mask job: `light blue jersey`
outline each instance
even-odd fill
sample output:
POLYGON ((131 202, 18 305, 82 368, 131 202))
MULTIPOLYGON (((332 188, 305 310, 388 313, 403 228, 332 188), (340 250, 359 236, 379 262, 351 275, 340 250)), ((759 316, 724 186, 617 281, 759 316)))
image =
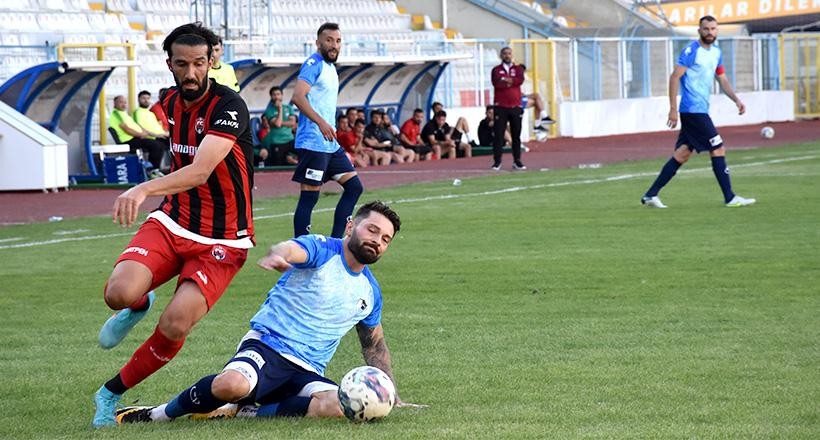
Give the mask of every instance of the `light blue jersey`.
POLYGON ((341 339, 352 327, 360 322, 369 327, 375 327, 381 323, 382 298, 379 285, 367 266, 360 274, 351 271, 344 258, 342 240, 318 235, 307 235, 291 239, 302 246, 309 256, 304 264, 294 264, 294 268, 284 273, 276 284, 268 293, 267 299, 255 316, 251 320, 251 328, 261 333, 261 341, 284 357, 305 368, 321 375, 335 352, 341 339))
MULTIPOLYGON (((311 107, 329 124, 335 128, 335 118, 339 84, 337 71, 334 65, 325 61, 318 52, 312 55, 303 63, 298 78, 311 86, 307 95, 307 99, 311 107)), ((336 141, 326 141, 318 126, 302 112, 299 116, 295 140, 295 147, 320 152, 332 153, 341 147, 336 141)))
POLYGON ((720 48, 713 44, 709 49, 702 48, 698 41, 693 41, 681 53, 676 64, 688 68, 681 79, 681 99, 679 113, 708 113, 711 93, 715 76, 724 73, 724 68, 722 62, 722 56, 720 48))

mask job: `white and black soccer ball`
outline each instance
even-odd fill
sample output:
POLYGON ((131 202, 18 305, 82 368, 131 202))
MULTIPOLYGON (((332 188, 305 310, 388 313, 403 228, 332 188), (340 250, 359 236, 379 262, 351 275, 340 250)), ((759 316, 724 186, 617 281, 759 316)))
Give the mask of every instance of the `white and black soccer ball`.
POLYGON ((368 366, 361 366, 351 370, 341 380, 338 391, 338 396, 343 412, 348 419, 354 422, 365 422, 386 417, 390 412, 395 404, 396 396, 395 386, 386 373, 376 367, 368 366))
POLYGON ((764 126, 761 130, 760 134, 763 138, 767 139, 771 139, 775 136, 775 131, 772 127, 768 126, 764 126))

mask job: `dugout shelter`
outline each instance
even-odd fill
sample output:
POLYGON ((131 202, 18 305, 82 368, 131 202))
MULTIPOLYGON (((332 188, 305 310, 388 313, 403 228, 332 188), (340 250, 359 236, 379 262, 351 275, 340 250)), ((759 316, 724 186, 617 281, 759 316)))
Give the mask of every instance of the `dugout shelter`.
MULTIPOLYGON (((140 65, 136 60, 104 60, 102 61, 62 62, 55 61, 36 65, 26 69, 14 76, 0 86, 0 100, 38 124, 66 141, 68 145, 67 163, 69 176, 74 180, 101 179, 102 172, 95 162, 92 150, 92 122, 96 106, 106 81, 116 67, 132 67, 140 65)), ((101 114, 107 111, 102 107, 101 114)))
MULTIPOLYGON (((418 107, 428 111, 431 106, 436 86, 449 63, 455 60, 469 58, 470 54, 442 54, 437 55, 363 56, 341 56, 336 64, 339 77, 339 91, 337 110, 342 111, 350 107, 364 108, 368 111, 377 108, 390 114, 394 123, 399 124, 412 116, 413 109, 418 107)), ((240 86, 240 94, 246 102, 252 116, 262 114, 269 101, 269 88, 275 85, 282 88, 285 102, 290 101, 304 57, 276 57, 238 60, 233 63, 240 86)))

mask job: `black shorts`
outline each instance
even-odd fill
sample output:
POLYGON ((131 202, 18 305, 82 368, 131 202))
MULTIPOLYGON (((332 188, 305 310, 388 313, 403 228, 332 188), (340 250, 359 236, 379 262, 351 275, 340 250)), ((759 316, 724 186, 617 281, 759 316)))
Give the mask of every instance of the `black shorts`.
POLYGON ((462 132, 457 129, 453 128, 451 135, 451 139, 458 145, 461 141, 463 134, 462 132))
POLYGON ((681 128, 678 139, 675 146, 676 149, 686 144, 690 151, 697 151, 698 153, 706 151, 712 151, 723 146, 723 141, 708 114, 704 113, 680 113, 681 128))
POLYGON ((433 151, 431 146, 426 144, 421 144, 413 146, 409 147, 405 147, 407 148, 422 156, 423 156, 432 152, 433 151))
POLYGON ((244 401, 253 401, 260 404, 276 403, 288 398, 296 396, 308 397, 315 392, 328 391, 338 389, 338 384, 314 372, 306 370, 286 359, 258 339, 245 339, 240 345, 235 355, 226 365, 225 370, 237 371, 251 381, 251 377, 256 376, 256 385, 244 401))
POLYGON ((318 152, 301 148, 297 148, 298 162, 292 178, 293 181, 309 185, 320 186, 324 183, 330 180, 336 180, 343 175, 354 171, 354 167, 341 147, 332 153, 318 152))

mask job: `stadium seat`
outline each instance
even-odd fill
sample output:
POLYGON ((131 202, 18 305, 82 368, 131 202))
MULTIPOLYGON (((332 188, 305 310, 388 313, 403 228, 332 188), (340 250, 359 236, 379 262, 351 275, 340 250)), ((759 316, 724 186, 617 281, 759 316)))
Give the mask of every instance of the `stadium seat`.
POLYGON ((65 10, 66 7, 63 0, 39 0, 38 4, 41 9, 60 11, 65 10))
POLYGON ((257 146, 261 144, 261 140, 259 139, 257 134, 261 127, 261 121, 260 117, 256 116, 250 119, 250 126, 252 138, 253 146, 257 146))
POLYGON ((112 141, 116 144, 122 144, 116 131, 113 127, 108 127, 108 132, 111 137, 112 141))

